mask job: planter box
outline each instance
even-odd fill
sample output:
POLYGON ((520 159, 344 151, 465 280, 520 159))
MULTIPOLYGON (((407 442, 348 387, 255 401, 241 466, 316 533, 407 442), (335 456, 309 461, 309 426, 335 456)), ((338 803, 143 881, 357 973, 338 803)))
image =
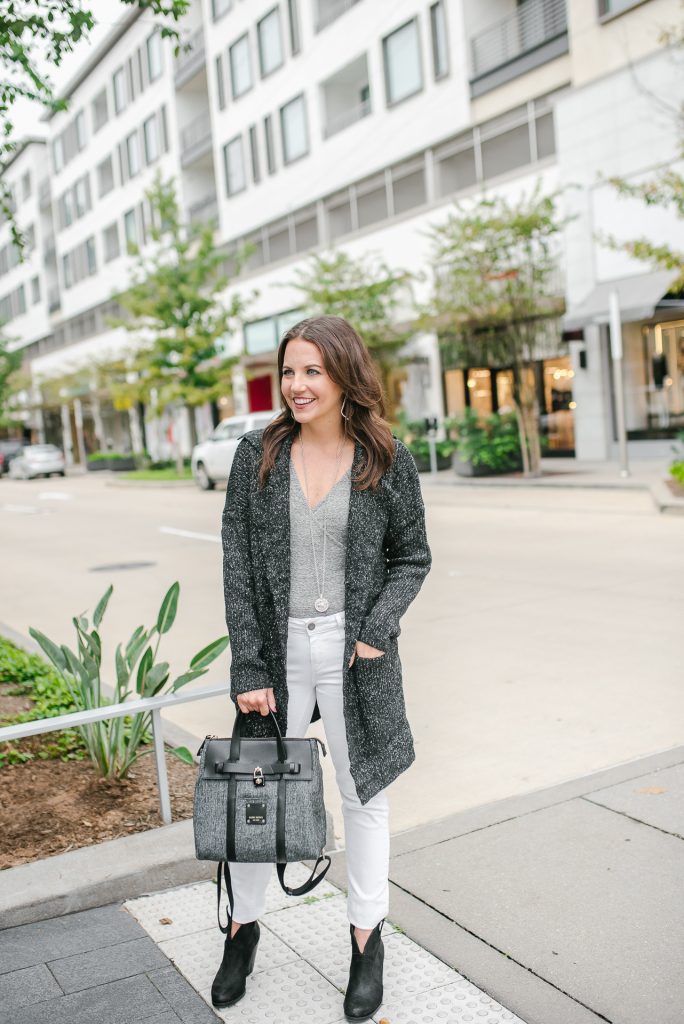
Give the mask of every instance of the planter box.
MULTIPOLYGON (((412 452, 413 459, 419 472, 430 472, 431 469, 429 457, 418 456, 412 452)), ((449 469, 451 465, 451 456, 441 456, 438 454, 436 459, 437 465, 437 470, 449 469)))
POLYGON ((134 457, 128 457, 117 459, 102 459, 88 460, 87 465, 88 471, 99 471, 103 470, 122 471, 128 471, 136 469, 136 465, 134 457))
POLYGON ((474 465, 470 462, 464 460, 456 451, 451 457, 451 466, 457 475, 467 477, 477 477, 504 474, 518 472, 522 469, 522 464, 518 463, 511 467, 500 470, 494 470, 486 466, 478 465, 474 465))

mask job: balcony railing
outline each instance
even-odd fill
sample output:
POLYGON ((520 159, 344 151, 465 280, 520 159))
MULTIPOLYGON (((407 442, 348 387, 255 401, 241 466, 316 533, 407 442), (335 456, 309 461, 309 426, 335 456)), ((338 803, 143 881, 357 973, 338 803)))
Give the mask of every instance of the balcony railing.
POLYGON ((316 32, 320 31, 333 22, 360 0, 317 0, 316 32))
POLYGON ((371 113, 371 105, 370 98, 355 106, 341 112, 335 116, 328 119, 324 127, 324 137, 328 138, 371 113))
POLYGON ((181 40, 184 48, 187 43, 191 48, 185 52, 183 48, 180 54, 175 58, 174 71, 174 77, 177 85, 191 77, 205 64, 205 51, 204 28, 200 27, 189 36, 181 40))
POLYGON ((515 12, 471 38, 472 77, 477 78, 556 38, 567 31, 566 0, 525 0, 515 12))
POLYGON ((210 116, 208 112, 197 117, 192 123, 182 130, 180 135, 181 147, 181 160, 185 164, 200 157, 211 148, 212 137, 210 116))

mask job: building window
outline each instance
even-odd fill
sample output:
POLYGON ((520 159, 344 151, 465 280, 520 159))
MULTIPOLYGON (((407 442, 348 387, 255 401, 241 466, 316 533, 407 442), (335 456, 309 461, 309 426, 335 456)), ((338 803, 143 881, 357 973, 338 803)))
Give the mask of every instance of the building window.
POLYGON ((644 0, 599 0, 598 5, 600 17, 608 17, 622 12, 639 5, 644 0))
POLYGON ((448 53, 446 19, 444 0, 439 0, 439 2, 432 4, 430 8, 430 17, 432 52, 434 79, 438 80, 448 74, 448 53))
POLYGON ((140 161, 138 137, 137 132, 132 132, 126 139, 126 151, 128 176, 132 177, 138 174, 140 170, 140 161))
POLYGON ((216 20, 229 11, 232 5, 232 0, 212 0, 211 7, 213 20, 216 20))
POLYGON ((291 54, 294 56, 300 52, 301 47, 301 43, 298 8, 298 0, 287 0, 288 19, 291 54))
POLYGON ((273 127, 271 115, 267 115, 264 119, 264 129, 266 152, 267 169, 269 174, 275 173, 276 169, 273 127))
POLYGON ((107 122, 109 118, 107 96, 106 88, 103 88, 93 101, 92 106, 92 115, 93 133, 99 131, 107 122))
POLYGON ((101 163, 97 165, 97 194, 99 197, 106 196, 114 187, 114 164, 110 155, 104 159, 101 163))
POLYGON ((22 177, 22 200, 26 199, 30 196, 31 192, 31 175, 29 170, 22 177))
POLYGON ((32 304, 34 305, 40 301, 40 281, 38 276, 36 276, 31 280, 32 292, 32 304))
POLYGON ((528 110, 526 104, 515 108, 482 124, 480 130, 482 165, 482 174, 486 180, 531 163, 530 131, 528 110))
POLYGON ((220 110, 225 109, 226 104, 223 65, 223 58, 220 53, 215 59, 216 74, 218 105, 220 110))
POLYGON ((54 141, 52 145, 52 151, 54 172, 59 173, 64 166, 63 153, 63 144, 61 136, 58 136, 54 141))
POLYGON ((308 137, 304 96, 301 94, 280 108, 280 116, 283 157, 283 163, 288 164, 308 153, 308 137))
POLYGON ((257 32, 260 68, 262 78, 273 72, 282 65, 284 61, 279 9, 277 6, 257 23, 257 32))
POLYGON ((138 235, 135 209, 131 209, 124 214, 124 232, 127 245, 138 245, 138 235))
POLYGON ((226 191, 228 195, 233 195, 245 189, 246 183, 242 135, 238 135, 224 146, 224 164, 226 184, 226 191))
POLYGON ((417 19, 414 18, 383 39, 383 48, 386 95, 388 105, 394 104, 413 95, 422 88, 422 74, 417 19))
POLYGON ((391 170, 392 200, 392 210, 394 215, 398 215, 423 204, 427 201, 424 155, 395 166, 391 170))
POLYGON ((258 145, 256 126, 252 125, 249 129, 249 134, 250 152, 252 172, 252 177, 255 184, 259 182, 261 177, 260 172, 258 145))
POLYGON ((113 88, 114 106, 115 113, 119 114, 125 109, 127 101, 126 86, 124 69, 122 66, 114 73, 112 81, 113 88))
POLYGON ((84 176, 75 183, 74 190, 75 208, 77 217, 81 217, 91 208, 90 197, 90 190, 88 177, 84 176))
POLYGON ((162 74, 163 66, 161 37, 158 31, 154 31, 146 40, 147 58, 147 64, 149 77, 149 81, 153 82, 162 74))
POLYGON ((71 287, 73 283, 71 265, 71 254, 67 253, 62 258, 62 265, 64 288, 67 289, 71 287))
POLYGON ((90 237, 85 242, 86 252, 87 272, 89 276, 95 275, 97 271, 96 256, 95 241, 94 237, 90 237))
POLYGON ((104 246, 104 262, 107 263, 120 256, 120 247, 118 227, 117 221, 106 228, 103 234, 104 246))
POLYGON ((229 58, 232 94, 235 99, 247 92, 253 85, 249 42, 249 38, 246 33, 229 48, 229 58))
POLYGON ((146 165, 149 165, 160 157, 158 133, 157 118, 154 113, 143 123, 143 129, 145 156, 146 165))
POLYGON ((83 111, 80 111, 75 118, 75 123, 76 145, 79 152, 85 148, 86 143, 85 118, 83 111))
POLYGON ((163 152, 166 153, 169 151, 169 139, 165 105, 162 105, 159 112, 160 119, 161 135, 163 152))

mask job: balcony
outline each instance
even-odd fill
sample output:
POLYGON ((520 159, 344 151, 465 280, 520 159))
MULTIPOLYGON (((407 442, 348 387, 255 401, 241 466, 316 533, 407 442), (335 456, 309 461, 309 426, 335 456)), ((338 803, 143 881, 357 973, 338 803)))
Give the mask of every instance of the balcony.
POLYGON ((51 183, 49 178, 43 178, 39 184, 38 189, 38 193, 39 209, 42 211, 49 208, 51 204, 51 183))
POLYGON ((489 91, 532 69, 568 52, 566 0, 525 0, 512 13, 476 34, 470 39, 471 61, 471 94, 473 98, 489 91))
POLYGON ((324 123, 323 132, 325 139, 330 137, 371 113, 370 89, 366 54, 343 68, 321 84, 324 113, 324 123))
POLYGON ((48 312, 51 314, 55 312, 61 308, 61 298, 59 288, 56 286, 49 289, 47 298, 48 300, 48 312))
POLYGON ((182 38, 183 49, 187 43, 191 47, 186 52, 182 51, 175 59, 174 72, 174 82, 178 89, 190 80, 205 67, 205 49, 204 30, 201 26, 189 36, 182 38))
POLYGON ((317 0, 316 7, 316 18, 315 29, 317 33, 336 20, 360 0, 317 0))
POLYGON ((206 112, 196 118, 192 123, 182 130, 180 134, 181 150, 181 165, 185 167, 203 158, 206 154, 211 152, 212 144, 211 117, 210 113, 206 112))
POLYGON ((215 194, 211 193, 188 207, 188 218, 191 223, 200 223, 205 224, 213 221, 218 227, 218 214, 217 199, 215 194))

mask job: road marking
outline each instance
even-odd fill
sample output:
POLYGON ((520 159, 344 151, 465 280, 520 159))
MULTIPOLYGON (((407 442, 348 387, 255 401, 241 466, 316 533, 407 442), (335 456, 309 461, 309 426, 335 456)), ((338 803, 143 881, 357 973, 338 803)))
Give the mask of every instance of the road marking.
POLYGON ((220 535, 216 535, 203 533, 168 527, 160 527, 160 532, 192 539, 196 539, 221 544, 221 539, 220 535))
POLYGON ((47 500, 64 501, 73 500, 73 495, 65 492, 53 491, 49 491, 45 492, 39 492, 38 496, 39 500, 47 500))

